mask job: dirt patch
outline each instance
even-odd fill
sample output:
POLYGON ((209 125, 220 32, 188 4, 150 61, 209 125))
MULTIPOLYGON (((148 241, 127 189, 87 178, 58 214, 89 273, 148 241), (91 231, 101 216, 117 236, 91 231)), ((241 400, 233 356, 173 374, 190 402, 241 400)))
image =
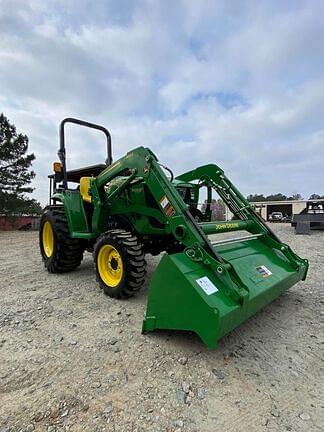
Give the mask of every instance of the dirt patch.
MULTIPOLYGON (((80 268, 75 272, 63 275, 48 274, 44 269, 39 256, 37 232, 0 232, 0 292, 1 298, 0 323, 0 431, 133 431, 191 431, 320 431, 323 406, 320 381, 323 336, 321 332, 324 271, 324 233, 314 231, 311 236, 296 236, 289 225, 277 224, 272 227, 298 254, 310 260, 310 271, 306 282, 300 283, 248 321, 222 339, 215 351, 209 351, 195 335, 183 332, 156 332, 142 337, 140 332, 146 304, 147 284, 136 297, 126 301, 117 301, 103 295, 95 281, 91 254, 87 254, 80 268)), ((148 256, 148 281, 159 260, 148 256)))

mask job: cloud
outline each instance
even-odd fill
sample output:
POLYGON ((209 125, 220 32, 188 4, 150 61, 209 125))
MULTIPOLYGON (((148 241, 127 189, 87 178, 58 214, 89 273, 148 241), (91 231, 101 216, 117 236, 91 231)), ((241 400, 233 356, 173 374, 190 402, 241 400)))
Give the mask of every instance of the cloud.
MULTIPOLYGON (((30 137, 30 148, 36 155, 35 196, 45 204, 47 197, 47 175, 56 156, 58 141, 57 129, 61 118, 73 116, 106 125, 112 132, 115 159, 137 145, 152 147, 160 159, 179 173, 200 164, 214 162, 222 166, 243 193, 274 193, 279 191, 289 194, 298 189, 305 197, 314 192, 320 193, 324 155, 323 107, 324 103, 324 55, 321 47, 324 19, 324 6, 322 1, 298 2, 175 1, 154 2, 147 0, 114 2, 101 0, 94 3, 87 1, 47 1, 33 0, 28 2, 18 1, 0 1, 0 108, 18 128, 30 137)), ((98 134, 88 133, 69 126, 67 143, 71 167, 104 160, 104 141, 98 134)))

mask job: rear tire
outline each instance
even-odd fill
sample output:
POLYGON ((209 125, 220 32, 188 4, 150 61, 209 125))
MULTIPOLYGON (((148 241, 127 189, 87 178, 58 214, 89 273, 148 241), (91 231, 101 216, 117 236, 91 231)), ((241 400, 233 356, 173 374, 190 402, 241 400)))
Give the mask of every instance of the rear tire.
POLYGON ((96 278, 106 295, 119 299, 128 298, 134 295, 142 286, 145 280, 146 268, 146 263, 144 257, 143 246, 131 232, 120 229, 113 229, 103 234, 98 238, 94 248, 93 256, 95 265, 96 278))
POLYGON ((83 253, 85 249, 85 243, 83 240, 70 238, 69 230, 64 208, 56 207, 50 207, 45 212, 42 217, 40 222, 39 237, 40 252, 46 269, 52 273, 61 273, 74 270, 80 265, 83 258, 83 253))

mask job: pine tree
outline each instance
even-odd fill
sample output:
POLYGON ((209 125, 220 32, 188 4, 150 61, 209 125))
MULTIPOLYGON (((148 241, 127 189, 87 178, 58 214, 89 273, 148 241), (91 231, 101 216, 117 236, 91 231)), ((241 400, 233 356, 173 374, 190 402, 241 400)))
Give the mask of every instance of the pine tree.
POLYGON ((28 212, 29 203, 35 207, 35 200, 31 200, 26 198, 25 194, 34 191, 30 184, 35 175, 31 168, 32 162, 36 159, 33 153, 27 154, 28 148, 28 137, 20 133, 18 134, 14 125, 10 123, 5 115, 1 112, 0 117, 0 213, 5 214, 22 212, 23 210, 28 212))

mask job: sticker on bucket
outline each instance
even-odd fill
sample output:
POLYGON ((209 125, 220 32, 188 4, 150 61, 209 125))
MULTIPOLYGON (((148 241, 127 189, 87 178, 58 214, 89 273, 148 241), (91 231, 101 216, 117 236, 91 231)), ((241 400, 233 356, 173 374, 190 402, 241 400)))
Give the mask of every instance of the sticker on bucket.
POLYGON ((217 287, 213 284, 207 276, 201 278, 196 280, 196 281, 198 284, 208 296, 214 293, 218 292, 218 291, 217 287))
POLYGON ((266 278, 273 274, 272 273, 266 266, 263 265, 261 266, 256 267, 257 272, 263 277, 266 278))

